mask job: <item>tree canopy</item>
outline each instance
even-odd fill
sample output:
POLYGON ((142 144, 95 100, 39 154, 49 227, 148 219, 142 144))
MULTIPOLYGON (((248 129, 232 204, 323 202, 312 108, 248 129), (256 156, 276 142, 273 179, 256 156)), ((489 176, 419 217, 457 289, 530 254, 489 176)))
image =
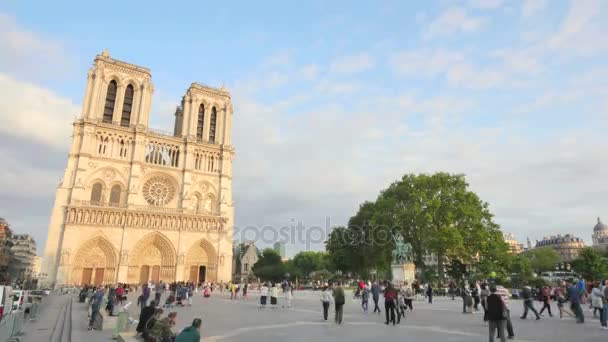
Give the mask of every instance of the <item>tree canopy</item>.
POLYGON ((560 262, 560 258, 558 253, 554 249, 550 248, 533 248, 523 253, 523 256, 529 260, 532 270, 538 274, 542 272, 554 270, 556 265, 560 262))
POLYGON ((281 281, 285 276, 286 272, 286 268, 282 261, 280 256, 275 250, 271 248, 266 248, 262 253, 262 255, 254 265, 253 264, 252 270, 255 276, 259 278, 264 281, 275 281, 273 282, 281 281))
POLYGON ((582 275, 585 279, 594 280, 601 280, 608 279, 608 258, 592 248, 584 248, 581 252, 578 258, 571 263, 574 270, 582 275))
POLYGON ((451 263, 473 266, 486 273, 495 272, 505 274, 509 264, 508 249, 498 225, 494 223, 487 203, 483 202, 474 192, 470 191, 463 175, 457 175, 440 172, 433 174, 407 174, 381 192, 375 202, 365 202, 360 206, 358 212, 348 221, 348 226, 334 229, 327 240, 326 245, 331 266, 339 270, 363 275, 374 269, 389 273, 396 236, 401 235, 407 243, 412 245, 413 261, 418 269, 425 270, 424 256, 431 253, 437 255, 439 279, 443 279, 443 265, 451 263))

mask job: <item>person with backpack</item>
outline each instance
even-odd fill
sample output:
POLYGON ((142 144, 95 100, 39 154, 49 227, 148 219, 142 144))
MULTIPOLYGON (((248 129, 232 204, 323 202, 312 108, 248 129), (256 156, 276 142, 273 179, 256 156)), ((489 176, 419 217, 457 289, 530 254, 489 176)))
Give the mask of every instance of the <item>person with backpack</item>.
POLYGON ((524 300, 523 304, 524 306, 524 312, 522 316, 519 318, 524 319, 528 318, 527 317, 528 311, 531 310, 536 316, 536 320, 540 320, 541 318, 539 314, 535 308, 534 308, 532 295, 530 286, 525 286, 522 291, 521 295, 524 300))
POLYGON ((335 306, 335 320, 336 324, 342 324, 343 314, 343 307, 345 303, 345 299, 344 290, 341 285, 341 282, 337 282, 335 287, 333 291, 333 294, 335 306))

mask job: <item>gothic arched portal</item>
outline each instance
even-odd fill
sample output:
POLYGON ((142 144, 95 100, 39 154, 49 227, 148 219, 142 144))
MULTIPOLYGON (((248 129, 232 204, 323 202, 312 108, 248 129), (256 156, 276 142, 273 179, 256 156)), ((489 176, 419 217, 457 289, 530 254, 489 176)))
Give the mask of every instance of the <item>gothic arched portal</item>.
POLYGON ((173 282, 175 277, 176 253, 174 247, 168 238, 164 235, 158 232, 154 232, 140 239, 130 253, 129 260, 128 283, 147 283, 148 281, 157 282, 161 280, 165 282, 173 282))
POLYGON ((111 243, 103 237, 99 236, 89 240, 80 247, 74 259, 71 276, 71 281, 73 284, 88 285, 95 285, 110 284, 115 282, 115 277, 117 265, 117 255, 115 250, 111 243))

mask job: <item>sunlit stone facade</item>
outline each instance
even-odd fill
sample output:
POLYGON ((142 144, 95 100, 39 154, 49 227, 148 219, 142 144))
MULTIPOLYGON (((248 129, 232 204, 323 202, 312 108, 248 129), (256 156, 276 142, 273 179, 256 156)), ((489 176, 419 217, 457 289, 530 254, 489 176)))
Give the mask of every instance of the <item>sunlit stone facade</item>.
POLYGON ((96 57, 88 75, 82 112, 73 124, 73 139, 63 180, 59 183, 49 225, 42 272, 45 276, 40 282, 47 285, 74 284, 141 283, 151 281, 229 281, 231 276, 234 207, 232 200, 232 164, 234 150, 231 145, 232 107, 230 93, 223 88, 218 89, 195 83, 189 87, 175 113, 176 120, 173 134, 161 132, 148 127, 153 88, 149 69, 114 59, 105 51, 96 57))

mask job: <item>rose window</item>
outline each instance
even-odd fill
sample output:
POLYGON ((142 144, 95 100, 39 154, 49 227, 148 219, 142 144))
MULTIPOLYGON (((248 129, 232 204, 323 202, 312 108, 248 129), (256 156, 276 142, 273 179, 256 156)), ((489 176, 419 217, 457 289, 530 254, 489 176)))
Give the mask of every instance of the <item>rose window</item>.
POLYGON ((156 176, 147 181, 144 185, 143 190, 143 194, 147 202, 152 205, 157 206, 163 206, 171 201, 175 194, 175 189, 170 180, 166 177, 160 176, 156 176))

